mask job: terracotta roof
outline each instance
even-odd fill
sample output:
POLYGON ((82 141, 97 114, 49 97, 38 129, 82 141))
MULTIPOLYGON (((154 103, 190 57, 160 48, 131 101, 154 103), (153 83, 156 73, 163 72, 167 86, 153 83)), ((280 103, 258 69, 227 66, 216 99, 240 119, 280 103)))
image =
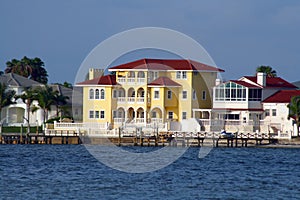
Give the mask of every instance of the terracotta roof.
POLYGON ((244 86, 248 88, 262 88, 256 85, 254 85, 244 81, 234 80, 230 80, 230 82, 233 82, 240 85, 244 86))
POLYGON ((151 59, 146 58, 138 60, 131 62, 130 62, 116 66, 110 68, 109 71, 126 70, 134 69, 155 70, 190 70, 207 71, 224 72, 224 70, 211 66, 191 60, 179 59, 151 59))
POLYGON ((152 86, 161 86, 176 87, 180 87, 181 85, 167 77, 160 77, 156 79, 149 84, 147 85, 152 86))
POLYGON ((300 90, 280 90, 264 100, 263 103, 289 103, 292 97, 295 96, 300 96, 300 90))
POLYGON ((116 75, 104 75, 106 76, 101 76, 93 79, 78 83, 76 84, 79 85, 114 85, 118 84, 116 82, 116 75))
MULTIPOLYGON (((279 77, 266 77, 266 87, 270 87, 285 88, 297 88, 296 86, 279 77)), ((253 82, 257 83, 257 77, 255 76, 244 76, 244 78, 246 78, 253 82)))

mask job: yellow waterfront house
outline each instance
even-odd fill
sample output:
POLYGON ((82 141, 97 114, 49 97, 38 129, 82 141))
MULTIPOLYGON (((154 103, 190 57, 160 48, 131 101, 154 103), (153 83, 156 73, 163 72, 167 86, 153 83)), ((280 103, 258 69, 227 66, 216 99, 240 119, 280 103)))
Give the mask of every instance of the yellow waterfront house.
POLYGON ((117 128, 120 126, 128 126, 132 125, 142 127, 156 126, 171 130, 181 130, 185 126, 190 126, 186 122, 193 117, 193 109, 212 109, 212 89, 216 81, 218 72, 222 72, 224 70, 191 60, 142 59, 112 67, 108 70, 114 75, 104 75, 77 84, 77 86, 83 87, 83 123, 95 123, 102 124, 108 128, 117 128))

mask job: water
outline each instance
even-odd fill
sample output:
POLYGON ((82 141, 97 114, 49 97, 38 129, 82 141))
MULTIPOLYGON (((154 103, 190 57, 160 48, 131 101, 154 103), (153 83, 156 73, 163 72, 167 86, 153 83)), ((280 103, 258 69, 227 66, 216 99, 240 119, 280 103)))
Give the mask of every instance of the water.
MULTIPOLYGON (((215 148, 203 159, 198 158, 199 148, 191 148, 178 160, 171 165, 156 172, 140 174, 131 174, 118 171, 105 166, 90 155, 83 145, 0 145, 0 199, 7 199, 300 199, 300 149, 283 149, 247 148, 215 148)), ((143 147, 132 147, 142 151, 143 147)), ((143 149, 148 151, 147 147, 143 149)))

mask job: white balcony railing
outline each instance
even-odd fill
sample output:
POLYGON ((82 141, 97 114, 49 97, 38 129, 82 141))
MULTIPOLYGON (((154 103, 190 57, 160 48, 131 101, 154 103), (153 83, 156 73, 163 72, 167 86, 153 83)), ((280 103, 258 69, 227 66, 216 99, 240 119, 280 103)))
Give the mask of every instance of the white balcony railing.
POLYGON ((144 103, 145 99, 144 97, 137 97, 137 102, 140 103, 144 103))
POLYGON ((162 118, 151 118, 151 123, 162 123, 163 119, 162 121, 162 118))
POLYGON ((128 84, 132 85, 136 83, 135 78, 127 78, 127 84, 128 84))
POLYGON ((145 123, 145 119, 143 118, 136 118, 135 122, 138 123, 145 123))
POLYGON ((137 78, 137 83, 140 84, 146 83, 145 82, 145 78, 137 78))
POLYGON ((117 100, 118 103, 125 102, 126 100, 126 98, 124 97, 118 97, 117 100))
POLYGON ((117 80, 118 83, 122 84, 126 83, 126 78, 124 77, 118 77, 117 80))
POLYGON ((114 118, 114 123, 123 123, 125 120, 125 118, 114 118))
POLYGON ((129 103, 134 103, 135 101, 135 97, 128 97, 127 100, 129 103))

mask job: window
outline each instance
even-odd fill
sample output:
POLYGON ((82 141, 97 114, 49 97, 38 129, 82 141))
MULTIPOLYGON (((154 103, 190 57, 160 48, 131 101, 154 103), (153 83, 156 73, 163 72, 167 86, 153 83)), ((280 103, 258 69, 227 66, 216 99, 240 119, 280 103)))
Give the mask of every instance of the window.
POLYGON ((197 91, 193 90, 193 100, 196 100, 197 99, 196 92, 197 91))
POLYGON ((181 79, 181 71, 177 71, 176 74, 176 79, 181 79))
POLYGON ((95 111, 95 118, 99 118, 99 111, 95 111))
POLYGON ((187 75, 186 71, 182 71, 182 79, 187 79, 187 75))
POLYGON ((187 79, 187 72, 185 71, 177 71, 176 74, 176 79, 187 79))
POLYGON ((99 99, 99 89, 96 89, 95 92, 95 99, 99 99))
POLYGON ((249 89, 248 93, 248 97, 249 101, 261 101, 262 95, 262 90, 260 89, 249 89))
POLYGON ((182 99, 187 99, 187 91, 182 91, 182 99))
POLYGON ((155 90, 154 93, 154 99, 159 99, 159 90, 155 90))
POLYGON ((276 114, 276 109, 272 109, 272 116, 276 116, 277 112, 276 114))
POLYGON ((117 98, 117 90, 113 90, 113 98, 117 98))
POLYGON ((157 113, 154 111, 153 110, 151 117, 152 118, 157 118, 157 113))
POLYGON ((100 111, 100 118, 103 119, 105 118, 105 111, 100 111))
POLYGON ((270 116, 270 111, 271 110, 267 109, 265 111, 265 116, 270 116))
POLYGON ((168 112, 168 119, 173 119, 173 112, 168 112))
POLYGON ((101 91, 101 99, 105 99, 105 93, 104 89, 99 90, 101 91))
POLYGON ((89 111, 89 118, 92 118, 90 119, 94 118, 94 111, 89 111))
POLYGON ((229 82, 227 83, 221 84, 215 87, 214 91, 214 95, 215 101, 246 101, 246 89, 244 86, 237 84, 233 82, 229 82))
POLYGON ((115 110, 113 110, 113 118, 117 118, 117 111, 115 110))
POLYGON ((206 100, 206 91, 202 91, 202 100, 206 100))
POLYGON ((169 90, 167 92, 167 99, 172 99, 172 92, 173 91, 169 90))
POLYGON ((182 112, 182 119, 187 119, 187 112, 182 112))
POLYGON ((95 90, 91 89, 89 91, 89 99, 94 99, 94 91, 95 90))

